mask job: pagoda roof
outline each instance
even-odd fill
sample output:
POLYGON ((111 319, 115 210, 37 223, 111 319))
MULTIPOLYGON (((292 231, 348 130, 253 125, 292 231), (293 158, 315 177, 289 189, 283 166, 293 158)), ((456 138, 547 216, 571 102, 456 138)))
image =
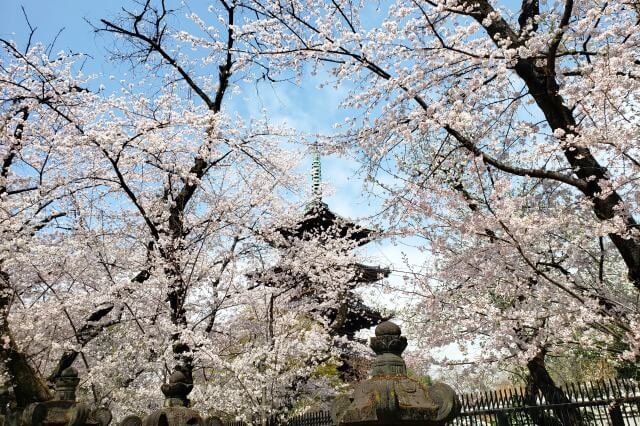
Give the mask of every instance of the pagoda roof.
POLYGON ((333 309, 326 314, 334 323, 330 326, 337 335, 347 336, 353 338, 356 332, 363 329, 369 328, 382 322, 389 319, 374 308, 367 306, 360 297, 353 293, 349 293, 348 296, 350 300, 345 302, 346 308, 346 315, 340 319, 341 313, 337 310, 333 309))
MULTIPOLYGON (((268 287, 280 287, 284 284, 291 286, 295 281, 295 285, 301 285, 309 286, 313 282, 305 273, 299 272, 292 272, 279 265, 276 265, 262 272, 255 272, 247 274, 249 278, 255 280, 268 287)), ((359 263, 355 263, 346 267, 353 268, 353 277, 349 280, 353 289, 360 283, 373 283, 389 276, 391 270, 382 267, 366 265, 359 263)))
POLYGON ((383 278, 387 278, 390 274, 390 269, 388 268, 378 266, 366 265, 359 263, 353 265, 356 269, 357 277, 353 280, 362 283, 364 282, 369 283, 377 282, 383 278))
POLYGON ((346 239, 356 242, 358 246, 364 245, 372 240, 377 232, 373 230, 361 226, 345 218, 339 216, 330 210, 326 203, 319 200, 314 200, 308 207, 301 220, 292 226, 279 227, 275 230, 286 240, 298 239, 303 240, 308 240, 314 238, 320 238, 321 240, 346 239))

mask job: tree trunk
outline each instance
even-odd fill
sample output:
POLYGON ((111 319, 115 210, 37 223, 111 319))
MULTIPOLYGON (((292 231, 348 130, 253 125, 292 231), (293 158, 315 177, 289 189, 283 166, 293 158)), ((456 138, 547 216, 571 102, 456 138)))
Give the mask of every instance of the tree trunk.
POLYGON ((23 408, 30 403, 46 401, 52 398, 51 393, 40 376, 32 367, 29 363, 25 354, 20 351, 10 331, 8 321, 8 312, 12 297, 12 290, 10 286, 8 274, 0 269, 0 338, 3 340, 0 343, 0 360, 3 368, 9 376, 10 386, 13 390, 14 397, 18 408, 23 408))
MULTIPOLYGON (((114 301, 99 305, 85 318, 84 322, 78 329, 76 339, 80 345, 82 347, 101 334, 104 329, 119 322, 122 311, 117 309, 116 304, 119 295, 115 296, 114 301), (118 311, 112 320, 106 321, 108 315, 113 315, 114 310, 118 311)), ((55 367, 48 378, 48 383, 53 384, 60 375, 63 370, 73 365, 79 354, 77 350, 71 349, 63 352, 55 367)), ((137 274, 132 280, 133 283, 143 284, 151 275, 148 270, 144 269, 137 274)))
POLYGON ((42 402, 51 399, 52 395, 42 379, 36 371, 32 368, 27 359, 26 355, 19 350, 12 336, 3 324, 2 334, 5 341, 9 338, 9 343, 1 345, 0 354, 0 361, 8 372, 16 403, 18 408, 23 408, 27 405, 34 402, 42 402))
MULTIPOLYGON (((545 361, 546 351, 541 350, 536 356, 528 361, 527 366, 529 373, 527 388, 527 392, 530 398, 529 405, 536 405, 536 396, 539 391, 542 394, 548 404, 563 404, 571 402, 562 389, 556 385, 546 368, 545 361)), ((553 409, 555 420, 542 412, 532 412, 532 416, 537 425, 544 425, 557 424, 557 419, 564 426, 581 426, 583 423, 580 411, 574 407, 565 407, 553 409)))
MULTIPOLYGON (((640 225, 633 216, 626 211, 624 200, 616 190, 604 191, 609 174, 607 168, 601 164, 587 147, 567 143, 563 152, 575 175, 588 184, 581 190, 586 197, 592 201, 594 213, 599 220, 610 220, 619 216, 624 223, 629 236, 610 232, 609 236, 627 266, 629 279, 640 292, 640 238, 630 233, 640 225)), ((561 129, 567 135, 576 134, 577 123, 572 111, 566 104, 559 92, 560 87, 556 78, 555 61, 556 52, 551 51, 547 54, 555 60, 547 62, 546 67, 538 65, 533 58, 519 58, 513 69, 526 85, 531 95, 544 115, 549 126, 553 130, 561 129)), ((488 0, 467 0, 463 3, 473 9, 468 14, 484 27, 489 36, 499 45, 498 39, 511 41, 511 47, 518 47, 522 43, 517 34, 493 7, 488 0), (497 17, 487 18, 497 13, 497 17)))

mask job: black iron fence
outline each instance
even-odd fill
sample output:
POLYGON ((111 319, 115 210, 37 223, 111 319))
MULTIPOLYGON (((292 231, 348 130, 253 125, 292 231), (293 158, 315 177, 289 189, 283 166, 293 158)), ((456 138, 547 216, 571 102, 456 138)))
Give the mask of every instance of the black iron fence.
MULTIPOLYGON (((613 379, 579 383, 573 383, 561 387, 568 402, 557 403, 558 395, 552 395, 549 402, 540 391, 533 394, 524 388, 511 388, 461 395, 462 413, 449 424, 452 426, 640 426, 640 386, 636 381, 621 379, 613 379)), ((334 426, 329 411, 308 412, 285 420, 273 418, 267 422, 267 426, 334 426)), ((225 426, 248 426, 243 421, 225 422, 225 426)))
POLYGON ((558 394, 546 398, 541 392, 531 393, 522 388, 513 388, 461 395, 462 413, 451 424, 462 426, 480 426, 491 425, 502 426, 513 425, 564 426, 585 425, 640 426, 640 388, 637 382, 623 379, 612 379, 578 383, 573 383, 561 387, 566 400, 561 402, 558 394))
MULTIPOLYGON (((284 420, 274 417, 268 419, 266 426, 333 426, 334 424, 329 411, 317 411, 315 412, 309 412, 284 420)), ((225 422, 223 426, 247 426, 247 423, 240 421, 234 421, 230 422, 225 422)))

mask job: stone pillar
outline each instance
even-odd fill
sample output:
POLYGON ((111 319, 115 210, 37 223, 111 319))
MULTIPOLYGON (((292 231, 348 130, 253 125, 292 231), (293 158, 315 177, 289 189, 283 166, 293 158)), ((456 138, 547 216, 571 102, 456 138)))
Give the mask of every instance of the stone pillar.
POLYGON ((370 346, 377 355, 373 363, 371 378, 356 385, 351 395, 338 398, 333 404, 332 413, 334 423, 340 426, 390 426, 395 425, 420 426, 427 425, 434 426, 443 425, 460 413, 460 403, 454 391, 446 384, 438 383, 428 386, 407 376, 405 363, 401 355, 407 346, 407 340, 401 333, 400 327, 386 320, 375 329, 375 337, 370 338, 370 346))
POLYGON ((169 378, 169 383, 161 385, 161 390, 165 396, 164 407, 155 411, 143 418, 133 415, 127 416, 118 426, 182 426, 186 425, 203 426, 218 426, 223 425, 217 417, 204 418, 195 410, 189 408, 190 402, 187 396, 193 388, 192 380, 177 367, 169 378))

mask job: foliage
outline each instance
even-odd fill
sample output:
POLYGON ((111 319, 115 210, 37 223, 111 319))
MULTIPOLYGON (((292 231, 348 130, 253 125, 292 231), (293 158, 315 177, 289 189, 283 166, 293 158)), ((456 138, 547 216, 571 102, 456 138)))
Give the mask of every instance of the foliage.
POLYGON ((425 251, 432 256, 413 281, 420 287, 414 333, 421 333, 429 347, 457 343, 474 362, 524 361, 543 353, 560 354, 581 347, 612 350, 619 359, 632 362, 638 358, 638 292, 640 288, 640 236, 637 223, 640 167, 638 147, 639 33, 637 4, 622 2, 550 2, 524 1, 519 11, 502 2, 483 0, 449 1, 397 1, 373 5, 362 2, 291 2, 249 1, 241 3, 263 19, 251 25, 257 40, 252 45, 274 69, 302 69, 305 62, 315 69, 325 62, 338 83, 349 81, 352 88, 343 105, 362 113, 343 124, 339 149, 349 146, 359 150, 372 178, 387 193, 387 219, 397 227, 395 232, 420 238, 425 251))

